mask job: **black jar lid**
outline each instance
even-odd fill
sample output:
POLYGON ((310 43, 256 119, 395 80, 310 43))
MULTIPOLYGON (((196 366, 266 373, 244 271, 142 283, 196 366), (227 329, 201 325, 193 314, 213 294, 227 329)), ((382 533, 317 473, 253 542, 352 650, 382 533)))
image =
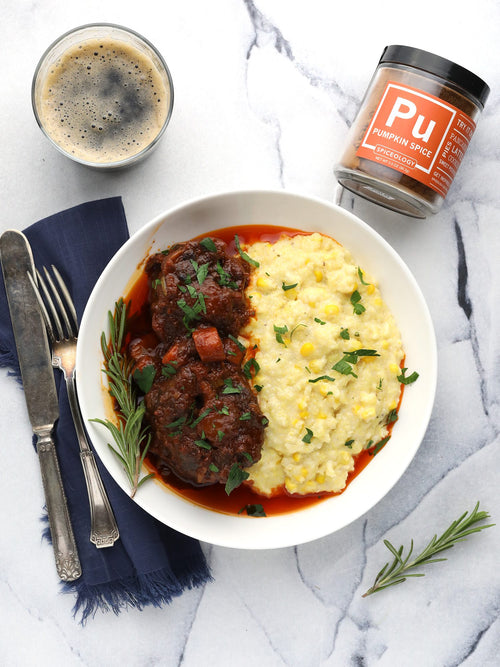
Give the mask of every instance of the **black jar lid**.
POLYGON ((411 66, 423 70, 440 77, 446 79, 462 88, 477 99, 483 108, 490 91, 489 86, 479 77, 465 68, 446 59, 429 52, 416 48, 400 45, 386 46, 378 64, 389 62, 411 66))

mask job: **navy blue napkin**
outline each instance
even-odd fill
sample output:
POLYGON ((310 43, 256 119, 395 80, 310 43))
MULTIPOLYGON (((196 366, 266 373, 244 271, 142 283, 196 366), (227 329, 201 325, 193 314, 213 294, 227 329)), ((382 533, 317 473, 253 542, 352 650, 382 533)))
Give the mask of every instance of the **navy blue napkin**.
MULTIPOLYGON (((120 530, 120 538, 112 548, 97 549, 89 540, 90 518, 85 481, 79 455, 79 449, 66 393, 62 384, 62 373, 55 371, 59 397, 60 416, 55 428, 55 440, 83 573, 76 582, 62 584, 64 588, 76 594, 74 612, 83 622, 99 609, 117 612, 129 606, 141 609, 146 605, 163 606, 188 588, 204 584, 211 579, 203 553, 198 542, 162 524, 141 509, 121 490, 98 460, 98 465, 120 530)), ((121 198, 116 197, 86 203, 41 220, 23 231, 31 244, 36 267, 55 265, 60 271, 72 295, 80 319, 91 291, 102 271, 115 252, 129 237, 121 198)), ((19 378, 19 369, 2 275, 0 271, 0 366, 7 367, 19 378)))

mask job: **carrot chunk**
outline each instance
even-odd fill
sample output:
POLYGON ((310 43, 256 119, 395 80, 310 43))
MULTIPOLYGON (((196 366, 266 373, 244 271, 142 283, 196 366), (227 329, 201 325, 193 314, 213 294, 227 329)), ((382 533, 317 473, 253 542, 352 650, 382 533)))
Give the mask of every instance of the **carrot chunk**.
POLYGON ((196 349, 202 361, 207 362, 221 361, 225 359, 225 354, 223 344, 216 327, 205 327, 193 331, 192 336, 196 349))

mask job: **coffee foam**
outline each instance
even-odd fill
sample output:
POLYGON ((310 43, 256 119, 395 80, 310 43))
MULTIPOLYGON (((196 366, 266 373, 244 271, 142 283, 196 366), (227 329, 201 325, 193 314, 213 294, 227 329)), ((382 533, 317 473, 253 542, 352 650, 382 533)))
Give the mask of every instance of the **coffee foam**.
POLYGON ((167 118, 170 99, 170 91, 153 61, 143 52, 131 44, 112 38, 86 40, 66 50, 50 68, 42 88, 39 113, 41 121, 47 133, 63 150, 79 159, 96 163, 109 163, 124 160, 142 151, 158 136, 167 118))

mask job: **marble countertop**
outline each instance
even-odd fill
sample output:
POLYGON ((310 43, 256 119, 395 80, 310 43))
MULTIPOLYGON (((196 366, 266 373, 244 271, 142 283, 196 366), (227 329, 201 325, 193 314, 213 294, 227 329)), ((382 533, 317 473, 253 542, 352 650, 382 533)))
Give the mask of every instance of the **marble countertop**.
POLYGON ((349 665, 485 667, 498 664, 500 577, 500 527, 485 530, 450 550, 447 562, 426 566, 425 575, 366 599, 361 597, 389 555, 382 540, 407 545, 413 537, 417 549, 478 501, 499 523, 500 339, 500 227, 499 223, 500 135, 498 44, 500 5, 494 0, 479 3, 422 1, 412 7, 390 0, 333 3, 329 0, 172 0, 167 3, 88 0, 84 5, 54 1, 4 0, 0 6, 1 61, 0 128, 2 137, 0 230, 24 227, 57 211, 93 198, 122 195, 131 233, 168 208, 202 194, 246 188, 281 188, 334 201, 336 189, 333 167, 384 45, 407 44, 431 51, 466 66, 488 82, 492 91, 469 149, 440 213, 423 221, 406 218, 344 193, 342 203, 378 231, 402 256, 419 282, 432 314, 439 346, 439 375, 435 407, 424 441, 404 476, 372 510, 341 531, 299 547, 253 552, 203 545, 215 582, 187 592, 163 609, 128 610, 117 616, 100 612, 83 627, 72 617, 73 596, 60 594, 51 549, 41 539, 42 490, 22 393, 4 368, 0 372, 0 446, 2 529, 0 536, 0 649, 2 665, 131 665, 345 666, 349 665), (31 111, 30 86, 35 64, 50 42, 73 26, 96 21, 116 22, 143 33, 160 49, 172 71, 176 97, 172 121, 159 147, 147 161, 124 173, 97 173, 70 162, 51 147, 38 128, 31 111))

